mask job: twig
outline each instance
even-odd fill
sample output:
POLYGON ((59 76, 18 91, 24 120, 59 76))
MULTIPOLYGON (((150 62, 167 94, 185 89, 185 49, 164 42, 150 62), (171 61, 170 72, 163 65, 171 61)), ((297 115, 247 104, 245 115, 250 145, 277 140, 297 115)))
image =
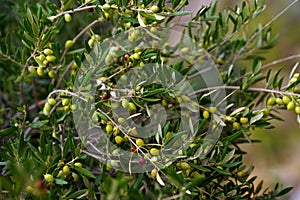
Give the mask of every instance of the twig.
MULTIPOLYGON (((272 93, 276 94, 283 95, 295 96, 300 97, 300 94, 296 94, 294 93, 281 91, 268 89, 262 88, 248 88, 247 91, 257 92, 272 93)), ((226 86, 219 86, 204 88, 196 91, 190 94, 191 95, 199 94, 202 93, 213 90, 218 90, 222 89, 229 90, 241 90, 240 86, 228 86, 224 85, 226 86)))

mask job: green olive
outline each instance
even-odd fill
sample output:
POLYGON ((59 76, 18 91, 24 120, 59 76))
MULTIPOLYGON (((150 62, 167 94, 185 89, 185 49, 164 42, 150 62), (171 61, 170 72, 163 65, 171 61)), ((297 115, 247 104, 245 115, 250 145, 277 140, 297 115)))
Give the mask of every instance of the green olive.
POLYGON ((300 106, 296 106, 295 109, 295 113, 298 115, 300 115, 300 106))
POLYGON ((54 181, 54 177, 50 174, 46 174, 45 173, 44 178, 48 183, 53 183, 54 181))
POLYGON ((52 55, 53 53, 54 52, 50 49, 48 48, 43 50, 44 54, 48 55, 52 55))
POLYGON ((36 74, 37 72, 36 68, 34 66, 30 66, 28 69, 29 72, 33 74, 36 74))
POLYGON ((118 144, 122 144, 124 141, 123 137, 119 136, 116 136, 115 138, 115 142, 118 144))
POLYGON ((285 105, 286 103, 286 105, 290 103, 291 99, 287 96, 283 96, 282 100, 285 105))
POLYGON ((154 156, 160 155, 159 154, 159 150, 156 148, 151 148, 150 150, 150 154, 154 156))
POLYGON ((44 70, 42 66, 40 66, 37 68, 37 72, 38 76, 43 76, 44 74, 44 70))
POLYGON ((108 134, 112 132, 113 130, 113 126, 109 124, 107 124, 106 127, 106 133, 108 133, 108 134))
POLYGON ((56 73, 52 70, 51 69, 48 73, 48 76, 51 78, 55 78, 56 77, 56 73))
POLYGON ((54 62, 56 59, 57 58, 53 55, 48 55, 47 57, 46 55, 46 60, 49 62, 54 62))
POLYGON ((245 117, 241 117, 240 119, 240 123, 245 124, 249 123, 248 122, 248 118, 245 117))
POLYGON ((47 102, 52 106, 56 104, 56 100, 53 98, 49 98, 47 102))
POLYGON ((210 113, 209 112, 205 110, 203 113, 203 117, 204 119, 208 119, 210 117, 210 113))
POLYGON ((74 44, 75 42, 72 40, 67 40, 65 43, 65 48, 71 48, 74 44))
POLYGON ((72 16, 68 13, 64 15, 64 19, 67 23, 71 22, 72 18, 72 16))
POLYGON ((275 104, 276 102, 276 98, 274 97, 270 97, 267 101, 267 105, 271 106, 275 104))
POLYGON ((140 146, 144 146, 144 140, 140 139, 137 139, 136 142, 137 146, 142 147, 140 146))
POLYGON ((128 105, 128 110, 131 112, 137 111, 135 110, 137 109, 135 104, 131 102, 130 101, 128 105))
POLYGON ((233 122, 233 129, 238 130, 240 129, 240 124, 237 122, 233 122))
POLYGON ((68 174, 70 171, 70 170, 69 166, 65 165, 63 168, 63 172, 64 174, 68 174))
POLYGON ((287 110, 294 110, 295 106, 294 102, 292 101, 290 101, 287 105, 287 110))

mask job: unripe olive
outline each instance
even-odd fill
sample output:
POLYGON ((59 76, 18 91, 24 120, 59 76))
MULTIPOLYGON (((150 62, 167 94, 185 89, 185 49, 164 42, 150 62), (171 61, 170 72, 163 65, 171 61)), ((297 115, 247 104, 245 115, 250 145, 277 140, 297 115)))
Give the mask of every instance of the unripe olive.
POLYGON ((65 48, 71 48, 74 44, 75 42, 72 40, 67 40, 65 43, 65 48))
POLYGON ((110 20, 110 14, 106 12, 104 12, 104 16, 106 20, 110 20))
POLYGON ((44 61, 45 59, 45 58, 44 54, 41 54, 36 58, 40 60, 40 61, 44 61))
POLYGON ((91 38, 96 41, 100 41, 101 40, 101 36, 97 34, 93 35, 92 34, 91 38))
POLYGON ((37 72, 38 76, 43 76, 44 74, 44 70, 42 66, 40 66, 37 68, 37 72))
POLYGON ((159 150, 156 148, 151 148, 150 150, 150 154, 154 156, 160 155, 159 154, 159 150))
POLYGON ((240 123, 245 124, 249 123, 248 122, 248 118, 245 117, 241 117, 240 119, 240 123))
POLYGON ((29 72, 33 74, 36 74, 37 72, 36 68, 34 66, 30 66, 28 69, 29 72))
POLYGON ((57 58, 53 55, 48 55, 47 57, 46 55, 46 60, 50 62, 54 62, 56 59, 57 58))
POLYGON ((118 135, 120 132, 120 131, 117 127, 113 127, 113 133, 114 135, 118 135))
POLYGON ((296 106, 295 109, 295 113, 299 115, 300 115, 300 106, 296 106))
POLYGON ((160 10, 158 6, 154 5, 150 8, 151 11, 155 13, 159 12, 159 10, 160 10))
POLYGON ((44 178, 48 183, 53 183, 54 181, 54 177, 50 174, 46 174, 45 173, 44 178))
POLYGON ((166 137, 165 135, 166 139, 171 137, 172 136, 172 132, 167 132, 166 137))
POLYGON ((109 124, 107 124, 106 127, 106 133, 108 133, 108 134, 112 132, 113 130, 113 126, 109 124))
POLYGON ((136 109, 137 109, 135 104, 131 102, 129 102, 128 106, 128 110, 131 112, 136 111, 136 109))
POLYGON ((69 112, 70 108, 70 106, 68 105, 64 106, 63 108, 65 112, 69 112))
POLYGON ((65 106, 69 104, 70 103, 69 99, 62 99, 62 105, 65 106))
POLYGON ((70 107, 71 110, 73 111, 77 109, 77 106, 74 104, 73 103, 70 107))
POLYGON ((181 49, 181 53, 184 54, 185 54, 189 53, 189 48, 187 47, 185 47, 181 49))
POLYGON ((124 118, 120 117, 119 119, 118 117, 118 123, 120 124, 124 124, 126 120, 124 118))
POLYGON ((144 146, 144 140, 140 139, 137 139, 136 142, 137 146, 142 147, 140 146, 144 146))
POLYGON ((211 113, 215 113, 217 110, 217 108, 215 107, 211 107, 207 110, 211 113))
POLYGON ((282 99, 278 97, 277 99, 276 97, 276 104, 281 105, 283 105, 284 104, 282 99))
POLYGON ((295 106, 294 102, 292 101, 290 101, 287 105, 287 110, 294 110, 295 106))
POLYGON ((82 163, 78 162, 77 162, 75 163, 74 164, 74 165, 80 168, 82 168, 82 163))
POLYGON ((62 170, 63 170, 64 175, 65 174, 67 174, 71 171, 70 170, 69 166, 65 165, 62 170))
POLYGON ((51 105, 52 105, 52 106, 56 104, 56 100, 53 98, 49 98, 47 102, 51 105))
POLYGON ((51 105, 47 102, 46 101, 44 108, 48 111, 52 110, 51 109, 51 105))
POLYGON ((264 117, 265 117, 269 116, 270 112, 270 109, 266 109, 263 111, 264 117))
POLYGON ((283 96, 282 100, 284 104, 288 105, 286 104, 290 103, 291 99, 287 96, 283 96))
POLYGON ((166 100, 164 98, 161 102, 161 105, 165 107, 169 105, 168 104, 166 100))
POLYGON ((180 164, 180 168, 183 170, 187 170, 191 169, 190 165, 186 162, 181 162, 180 164))
POLYGON ((139 53, 135 53, 134 52, 133 57, 135 60, 139 60, 140 58, 140 54, 139 53))
POLYGON ((298 79, 300 75, 299 73, 295 73, 293 76, 293 78, 294 78, 298 79))
POLYGON ((126 99, 122 99, 122 102, 121 103, 123 108, 127 108, 129 104, 128 100, 126 99))
POLYGON ((123 137, 119 136, 116 136, 115 138, 115 142, 118 144, 122 144, 124 141, 123 137))
POLYGON ((288 82, 291 84, 295 83, 298 79, 297 78, 293 78, 288 82))
POLYGON ((91 38, 91 39, 88 40, 88 44, 90 48, 93 48, 94 46, 95 40, 91 38))
POLYGON ((103 10, 107 11, 108 10, 112 7, 110 5, 106 3, 107 4, 105 4, 102 6, 103 10))
POLYGON ((31 186, 27 186, 26 189, 25 189, 27 193, 32 194, 34 193, 34 188, 31 186))
POLYGON ((43 64, 47 66, 49 63, 49 61, 45 59, 43 62, 43 64))
POLYGON ((240 124, 237 122, 233 122, 233 129, 238 130, 240 129, 240 124))
POLYGON ((270 97, 267 101, 267 105, 271 106, 275 104, 276 102, 276 98, 274 97, 270 97))
POLYGON ((64 15, 64 19, 67 23, 71 22, 72 18, 72 16, 68 13, 64 15))
POLYGON ((296 93, 300 93, 300 87, 296 86, 293 88, 293 92, 296 93))
POLYGON ((48 76, 51 78, 55 78, 56 77, 56 73, 52 70, 51 69, 48 73, 48 76))
POLYGON ((209 112, 205 110, 203 113, 203 117, 204 119, 208 119, 210 117, 210 113, 209 112))
POLYGON ((44 49, 43 52, 44 54, 48 55, 52 55, 53 53, 53 51, 51 49, 47 48, 48 49, 44 49))
POLYGON ((230 116, 225 116, 225 121, 230 122, 234 121, 232 120, 234 119, 230 116))

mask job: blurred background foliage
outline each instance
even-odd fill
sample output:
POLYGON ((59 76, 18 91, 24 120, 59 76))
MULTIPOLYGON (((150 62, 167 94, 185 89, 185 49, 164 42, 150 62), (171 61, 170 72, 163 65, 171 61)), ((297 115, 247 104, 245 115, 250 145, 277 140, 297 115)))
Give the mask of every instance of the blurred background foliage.
MULTIPOLYGON (((258 139, 262 141, 261 143, 251 144, 246 144, 242 147, 248 154, 245 158, 247 163, 256 166, 253 173, 265 181, 265 186, 272 186, 278 181, 283 183, 288 186, 294 186, 294 188, 290 194, 290 197, 284 197, 294 200, 300 199, 300 161, 299 157, 300 149, 299 143, 300 139, 300 131, 299 126, 296 121, 294 113, 292 113, 281 110, 284 121, 274 121, 276 128, 272 129, 257 130, 252 134, 253 139, 258 139)), ((265 63, 292 55, 299 54, 300 52, 300 19, 300 11, 299 13, 300 2, 298 2, 277 20, 273 23, 272 27, 273 33, 279 33, 279 38, 274 48, 273 48, 265 55, 266 59, 265 63)), ((268 1, 266 11, 261 14, 253 23, 255 27, 256 22, 264 23, 270 20, 292 1, 286 1, 278 0, 276 1, 268 1)), ((284 71, 288 74, 297 61, 293 60, 276 65, 275 64, 274 68, 284 67, 284 71)), ((224 0, 220 2, 220 9, 227 8, 236 4, 237 0, 224 0)))

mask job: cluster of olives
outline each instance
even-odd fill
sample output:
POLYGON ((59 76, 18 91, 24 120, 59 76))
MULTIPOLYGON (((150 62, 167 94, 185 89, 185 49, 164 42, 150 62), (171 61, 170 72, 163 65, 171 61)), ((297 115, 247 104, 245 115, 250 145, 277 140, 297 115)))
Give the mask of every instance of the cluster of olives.
MULTIPOLYGON (((55 62, 56 58, 53 54, 53 53, 52 49, 49 48, 47 48, 42 51, 39 55, 35 57, 35 61, 38 63, 38 67, 30 66, 28 69, 29 72, 33 74, 37 74, 39 76, 43 76, 47 70, 49 63, 55 62)), ((55 71, 51 69, 48 69, 48 76, 51 78, 55 78, 56 76, 55 71)))
MULTIPOLYGON (((267 103, 267 107, 269 110, 272 106, 276 105, 280 107, 282 107, 290 111, 294 111, 297 115, 300 115, 300 100, 299 95, 297 96, 281 95, 283 96, 279 97, 273 96, 268 98, 267 103)), ((289 82, 290 86, 291 85, 297 82, 300 75, 298 74, 300 73, 295 73, 289 82)), ((297 86, 295 86, 291 88, 290 91, 296 94, 299 94, 300 92, 300 88, 297 86)))
MULTIPOLYGON (((70 102, 69 98, 60 98, 61 100, 62 107, 58 108, 58 110, 62 110, 66 112, 73 111, 77 109, 77 106, 75 104, 71 104, 71 100, 70 102)), ((45 104, 43 109, 43 113, 46 115, 48 115, 53 107, 57 102, 56 99, 52 98, 49 98, 45 104)))

